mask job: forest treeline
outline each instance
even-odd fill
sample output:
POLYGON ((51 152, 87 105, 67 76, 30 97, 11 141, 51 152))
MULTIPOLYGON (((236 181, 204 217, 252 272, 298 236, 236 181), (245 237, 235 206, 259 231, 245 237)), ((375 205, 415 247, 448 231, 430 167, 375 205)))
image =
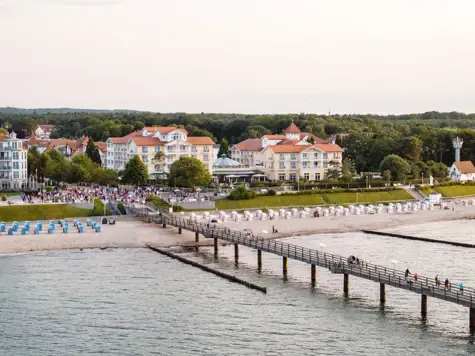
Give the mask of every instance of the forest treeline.
POLYGON ((462 152, 462 160, 475 160, 475 119, 475 114, 430 112, 418 114, 398 115, 335 115, 299 114, 264 115, 222 114, 206 113, 197 114, 175 113, 125 112, 116 111, 106 112, 85 112, 41 113, 34 111, 30 114, 16 114, 0 112, 0 124, 5 128, 12 129, 22 137, 33 131, 37 124, 52 124, 57 127, 52 137, 75 138, 85 135, 97 141, 103 141, 112 136, 123 136, 143 127, 156 125, 167 126, 173 125, 183 127, 193 136, 207 135, 218 142, 225 137, 231 145, 247 138, 259 137, 265 134, 282 132, 292 121, 304 131, 310 132, 315 136, 324 138, 331 135, 347 133, 346 137, 338 139, 338 143, 345 148, 345 156, 353 161, 357 171, 379 171, 381 161, 390 154, 396 154, 412 162, 423 161, 442 162, 450 166, 453 161, 454 155, 451 141, 454 136, 461 136, 464 141, 462 152))

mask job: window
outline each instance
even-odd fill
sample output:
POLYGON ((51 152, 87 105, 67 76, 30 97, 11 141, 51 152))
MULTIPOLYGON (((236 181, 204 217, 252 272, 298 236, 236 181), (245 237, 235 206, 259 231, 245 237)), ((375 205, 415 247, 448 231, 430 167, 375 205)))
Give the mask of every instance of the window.
POLYGON ((196 146, 192 146, 191 152, 192 151, 193 152, 197 152, 197 147, 196 146))
POLYGON ((303 162, 303 168, 308 168, 308 162, 304 161, 306 162, 303 162))
POLYGON ((154 146, 154 151, 155 153, 160 151, 160 146, 154 146))
POLYGON ((316 173, 315 175, 315 179, 316 181, 320 181, 320 173, 316 173))
POLYGON ((208 154, 204 154, 203 156, 203 160, 206 161, 210 160, 209 159, 209 155, 208 154))
POLYGON ((19 169, 19 162, 13 162, 13 169, 19 169))
POLYGON ((289 173, 289 180, 294 181, 298 180, 297 179, 297 175, 295 173, 291 173, 290 175, 289 173))
POLYGON ((291 162, 291 169, 296 169, 296 162, 291 162))
POLYGON ((208 164, 204 164, 205 169, 209 169, 209 165, 208 164))
POLYGON ((17 142, 13 142, 12 144, 12 148, 15 149, 17 148, 17 142))
POLYGON ((278 176, 278 180, 283 181, 285 181, 285 174, 279 174, 278 176))
POLYGON ((142 155, 142 160, 144 163, 148 163, 148 156, 144 155, 142 155))
POLYGON ((180 145, 180 151, 183 151, 181 152, 186 151, 186 148, 188 148, 184 145, 180 145))
POLYGON ((142 149, 142 153, 148 153, 148 147, 147 146, 143 146, 142 149))
POLYGON ((308 153, 303 153, 302 155, 302 159, 307 159, 308 157, 308 153))
POLYGON ((296 154, 295 153, 291 153, 291 160, 296 160, 296 154))
POLYGON ((317 161, 312 162, 314 163, 314 168, 319 168, 319 162, 317 161))
POLYGON ((319 158, 319 153, 315 152, 314 153, 314 158, 317 159, 319 158))
POLYGON ((328 154, 327 153, 323 153, 323 159, 328 159, 328 154))
POLYGON ((328 163, 327 162, 323 162, 323 168, 328 168, 328 163))
POLYGON ((169 152, 173 152, 174 151, 174 147, 172 146, 167 146, 167 151, 169 152))
POLYGON ((285 162, 279 162, 279 168, 281 169, 285 169, 285 162))
POLYGON ((167 159, 169 162, 173 161, 174 157, 174 155, 169 155, 168 154, 167 159))
POLYGON ((335 159, 339 159, 340 158, 339 153, 334 153, 334 155, 333 155, 335 159))
POLYGON ((308 181, 310 177, 309 173, 304 173, 304 179, 308 181))
POLYGON ((280 153, 279 156, 279 160, 284 160, 285 158, 284 154, 282 153, 280 153))
POLYGON ((181 135, 178 133, 176 133, 172 135, 172 140, 179 140, 181 139, 181 135))
POLYGON ((14 171, 13 174, 13 178, 19 178, 19 172, 18 171, 14 171))

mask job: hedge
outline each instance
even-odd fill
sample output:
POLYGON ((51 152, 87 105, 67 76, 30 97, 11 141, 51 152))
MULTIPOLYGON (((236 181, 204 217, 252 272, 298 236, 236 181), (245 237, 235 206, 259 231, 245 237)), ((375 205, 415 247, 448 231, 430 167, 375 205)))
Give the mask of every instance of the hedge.
MULTIPOLYGON (((98 198, 94 198, 94 207, 91 213, 90 212, 90 216, 103 216, 104 214, 104 203, 98 198)), ((111 211, 107 208, 106 208, 105 212, 106 216, 108 216, 112 215, 111 211)))

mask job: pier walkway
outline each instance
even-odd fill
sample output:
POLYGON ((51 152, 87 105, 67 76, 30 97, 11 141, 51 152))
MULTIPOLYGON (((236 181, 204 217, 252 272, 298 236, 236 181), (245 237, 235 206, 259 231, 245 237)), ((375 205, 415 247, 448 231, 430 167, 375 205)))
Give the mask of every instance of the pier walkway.
POLYGON ((421 295, 421 314, 426 317, 427 311, 427 297, 436 298, 470 308, 470 329, 475 331, 475 308, 473 304, 475 296, 475 289, 464 287, 462 292, 456 283, 453 288, 444 288, 442 280, 439 288, 435 282, 435 278, 419 275, 417 281, 405 278, 405 272, 384 266, 372 264, 363 261, 358 264, 348 263, 348 256, 341 256, 323 252, 288 243, 248 235, 247 232, 231 230, 227 228, 214 227, 210 224, 196 222, 188 218, 178 217, 162 211, 161 214, 150 214, 144 209, 135 209, 136 214, 149 222, 177 227, 180 234, 183 229, 195 232, 196 241, 199 241, 199 233, 205 237, 214 239, 214 252, 218 254, 218 240, 226 241, 235 245, 235 258, 238 259, 239 253, 238 246, 245 246, 257 250, 258 254, 258 268, 262 267, 262 251, 283 257, 283 275, 287 276, 287 258, 311 264, 311 283, 315 286, 316 276, 315 266, 325 268, 336 274, 344 274, 343 287, 345 296, 349 294, 349 275, 369 280, 380 284, 380 302, 385 303, 385 286, 387 285, 421 295))

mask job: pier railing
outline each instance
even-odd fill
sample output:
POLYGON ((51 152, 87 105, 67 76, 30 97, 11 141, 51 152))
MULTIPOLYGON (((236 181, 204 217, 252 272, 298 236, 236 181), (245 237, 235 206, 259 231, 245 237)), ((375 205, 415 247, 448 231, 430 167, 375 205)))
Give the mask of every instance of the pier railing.
POLYGON ((380 265, 376 265, 365 261, 359 261, 359 264, 350 263, 348 257, 342 256, 279 241, 254 236, 249 232, 232 230, 228 228, 219 227, 214 224, 196 222, 190 218, 178 217, 163 211, 158 215, 150 215, 147 210, 134 208, 135 213, 150 222, 169 225, 199 233, 208 238, 213 238, 245 246, 270 253, 326 268, 335 273, 347 274, 399 288, 451 302, 472 308, 475 295, 475 289, 464 287, 462 291, 457 285, 445 289, 443 279, 438 287, 434 277, 419 275, 416 281, 412 276, 406 277, 404 271, 380 265))

